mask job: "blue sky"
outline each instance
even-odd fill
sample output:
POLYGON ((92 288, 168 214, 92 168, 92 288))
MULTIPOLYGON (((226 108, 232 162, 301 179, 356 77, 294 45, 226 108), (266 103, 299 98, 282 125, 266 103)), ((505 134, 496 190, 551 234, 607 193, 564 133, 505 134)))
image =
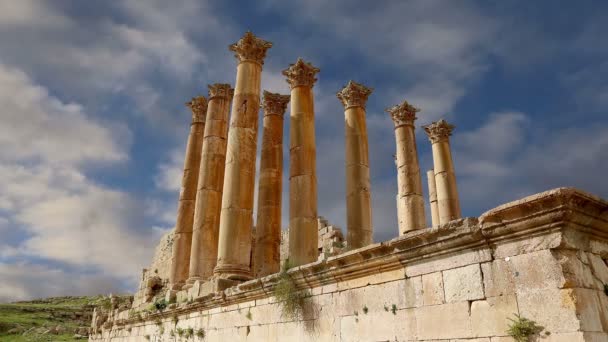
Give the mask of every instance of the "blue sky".
MULTIPOLYGON (((395 197, 397 191, 392 122, 384 109, 406 100, 420 108, 418 126, 443 118, 456 125, 452 143, 463 215, 473 216, 502 203, 558 186, 574 186, 608 198, 608 46, 606 42, 608 3, 601 1, 521 1, 499 2, 475 1, 310 1, 294 2, 267 0, 257 2, 132 0, 105 2, 19 0, 0 2, 0 281, 0 302, 53 295, 121 292, 134 290, 142 268, 147 266, 159 237, 173 226, 190 115, 184 103, 197 94, 206 95, 207 83, 235 83, 236 61, 227 47, 248 30, 274 43, 267 56, 262 77, 262 88, 288 94, 287 84, 279 72, 301 56, 321 69, 315 89, 319 214, 345 229, 343 109, 334 94, 351 79, 374 88, 367 107, 375 238, 377 242, 397 236, 395 197)), ((416 132, 422 172, 432 167, 429 143, 419 127, 416 132)), ((285 179, 284 199, 288 197, 288 184, 285 179)), ((288 202, 284 201, 284 224, 288 202)), ((289 131, 286 119, 285 140, 289 131)))

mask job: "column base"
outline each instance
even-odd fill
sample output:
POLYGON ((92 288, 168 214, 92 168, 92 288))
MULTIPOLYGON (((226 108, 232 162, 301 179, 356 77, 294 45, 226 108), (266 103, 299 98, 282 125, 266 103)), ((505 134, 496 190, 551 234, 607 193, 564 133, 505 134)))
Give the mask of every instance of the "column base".
POLYGON ((226 280, 245 281, 253 279, 251 271, 248 265, 246 266, 238 264, 218 264, 214 270, 214 278, 218 278, 226 280))

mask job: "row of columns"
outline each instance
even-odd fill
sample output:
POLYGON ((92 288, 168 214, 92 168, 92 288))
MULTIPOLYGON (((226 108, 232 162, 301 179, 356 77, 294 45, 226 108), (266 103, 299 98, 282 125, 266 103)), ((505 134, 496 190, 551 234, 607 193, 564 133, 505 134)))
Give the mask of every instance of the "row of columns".
MULTIPOLYGON (((229 47, 238 61, 235 90, 228 84, 210 84, 208 100, 201 96, 188 103, 192 113, 192 124, 188 142, 176 224, 170 282, 173 290, 190 287, 194 282, 215 278, 241 281, 278 272, 280 263, 279 251, 281 235, 283 115, 290 102, 289 221, 289 259, 292 267, 315 261, 318 255, 316 153, 313 88, 319 69, 300 59, 282 72, 290 86, 291 95, 283 95, 264 92, 262 107, 264 112, 257 213, 257 226, 253 237, 256 247, 252 254, 253 210, 262 67, 266 53, 272 44, 247 32, 239 41, 229 47)), ((358 248, 372 243, 371 184, 365 107, 372 90, 351 80, 337 95, 344 107, 346 176, 347 241, 349 248, 358 248)), ((394 123, 397 151, 398 189, 397 202, 400 234, 425 227, 424 203, 414 130, 417 109, 406 102, 388 109, 394 123)), ((432 219, 435 226, 460 217, 460 212, 448 137, 454 127, 442 120, 424 127, 433 145, 434 170, 428 172, 432 219)))

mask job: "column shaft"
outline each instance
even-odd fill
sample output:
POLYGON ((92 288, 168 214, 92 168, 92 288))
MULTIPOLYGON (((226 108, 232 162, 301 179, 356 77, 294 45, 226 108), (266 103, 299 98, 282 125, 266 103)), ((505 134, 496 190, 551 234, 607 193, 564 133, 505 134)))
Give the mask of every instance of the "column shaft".
POLYGON ((448 222, 461 217, 456 181, 449 140, 452 131, 455 126, 448 124, 445 120, 441 120, 424 127, 432 143, 432 148, 437 198, 437 202, 439 217, 439 224, 444 224, 448 222))
POLYGON ((320 70, 298 58, 296 63, 283 71, 291 88, 290 135, 290 221, 289 244, 289 261, 292 266, 296 266, 316 261, 318 257, 317 193, 316 164, 316 150, 314 120, 314 102, 312 88, 316 79, 315 74, 320 70))
POLYGON ((250 267, 254 193, 259 103, 262 65, 266 50, 272 45, 248 33, 238 42, 229 48, 235 52, 239 62, 237 69, 236 83, 229 130, 221 211, 217 266, 213 272, 221 278, 235 280, 244 280, 252 278, 250 267))
POLYGON ((258 189, 258 195, 256 229, 254 256, 254 273, 256 277, 260 277, 279 272, 280 268, 281 216, 282 200, 283 152, 283 117, 289 96, 269 93, 265 91, 263 103, 264 112, 260 170, 258 189))
POLYGON ((174 232, 174 239, 169 280, 172 288, 179 289, 188 277, 188 273, 191 250, 191 245, 193 230, 193 222, 197 192, 197 187, 203 141, 203 135, 205 127, 205 116, 207 109, 207 100, 201 96, 194 99, 186 104, 192 109, 192 122, 188 138, 181 189, 178 205, 176 224, 174 232))
POLYGON ((398 219, 399 230, 400 234, 404 234, 410 231, 425 228, 426 224, 426 220, 424 212, 424 200, 422 194, 422 185, 414 129, 415 113, 420 111, 405 101, 401 104, 393 107, 387 110, 392 116, 395 126, 396 150, 396 161, 398 177, 398 195, 397 199, 398 219))
POLYGON ((365 104, 372 90, 351 80, 337 95, 345 108, 345 133, 346 187, 347 243, 349 248, 359 248, 371 244, 373 231, 372 224, 371 187, 368 150, 368 140, 365 115, 365 104))
POLYGON ((437 197, 435 177, 434 170, 428 170, 427 173, 427 177, 429 193, 429 198, 431 214, 432 224, 433 227, 437 227, 439 224, 439 214, 438 210, 437 197))
POLYGON ((217 259, 217 251, 222 194, 223 186, 228 126, 228 119, 233 90, 229 84, 215 84, 209 86, 209 102, 201 161, 194 221, 194 232, 192 242, 192 251, 190 263, 188 284, 197 280, 206 279, 212 275, 217 259))

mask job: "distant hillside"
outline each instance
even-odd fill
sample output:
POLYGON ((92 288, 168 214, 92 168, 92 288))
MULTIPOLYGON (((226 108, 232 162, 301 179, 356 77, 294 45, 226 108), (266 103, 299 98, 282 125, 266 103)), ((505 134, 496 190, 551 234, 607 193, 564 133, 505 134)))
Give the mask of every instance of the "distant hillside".
POLYGON ((78 339, 87 339, 88 329, 91 323, 92 313, 95 306, 102 305, 107 300, 105 296, 92 296, 88 297, 57 297, 4 304, 0 304, 0 341, 74 341, 78 339))

